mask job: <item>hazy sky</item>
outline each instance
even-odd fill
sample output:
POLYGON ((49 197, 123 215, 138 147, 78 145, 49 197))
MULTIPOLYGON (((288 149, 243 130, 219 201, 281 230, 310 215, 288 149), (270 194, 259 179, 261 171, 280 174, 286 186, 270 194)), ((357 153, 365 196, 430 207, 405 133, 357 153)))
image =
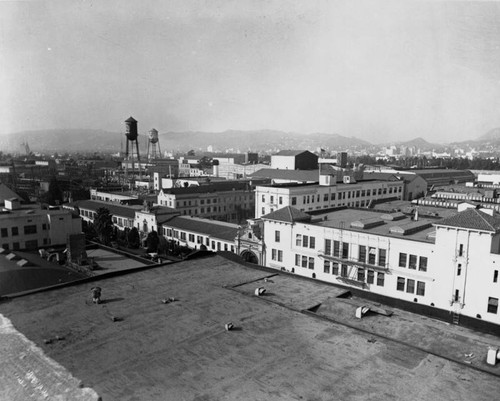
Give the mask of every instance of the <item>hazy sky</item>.
POLYGON ((131 115, 138 120, 141 133, 155 126, 160 132, 186 130, 221 131, 228 129, 273 129, 297 132, 325 132, 357 137, 374 142, 421 137, 434 142, 445 142, 478 137, 490 129, 500 126, 500 2, 346 1, 239 0, 79 1, 0 1, 0 134, 28 130, 54 128, 90 128, 123 131, 123 121, 131 115))

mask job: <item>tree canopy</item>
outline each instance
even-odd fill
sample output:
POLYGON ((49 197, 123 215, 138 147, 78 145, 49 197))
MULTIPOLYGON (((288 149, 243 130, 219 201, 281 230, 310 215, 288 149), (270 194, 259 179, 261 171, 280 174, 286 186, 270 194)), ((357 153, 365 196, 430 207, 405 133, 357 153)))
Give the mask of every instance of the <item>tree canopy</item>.
POLYGON ((113 227, 112 216, 107 208, 102 207, 97 209, 96 213, 96 217, 94 219, 94 227, 101 242, 105 244, 109 244, 113 233, 113 227))

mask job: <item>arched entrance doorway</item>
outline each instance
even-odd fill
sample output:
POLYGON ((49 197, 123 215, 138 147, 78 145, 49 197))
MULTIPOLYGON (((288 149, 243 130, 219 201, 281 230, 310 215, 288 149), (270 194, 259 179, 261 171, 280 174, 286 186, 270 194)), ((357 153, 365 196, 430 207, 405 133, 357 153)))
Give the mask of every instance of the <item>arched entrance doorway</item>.
POLYGON ((246 250, 242 252, 240 256, 244 261, 250 263, 257 264, 259 263, 258 258, 252 251, 251 251, 246 250))

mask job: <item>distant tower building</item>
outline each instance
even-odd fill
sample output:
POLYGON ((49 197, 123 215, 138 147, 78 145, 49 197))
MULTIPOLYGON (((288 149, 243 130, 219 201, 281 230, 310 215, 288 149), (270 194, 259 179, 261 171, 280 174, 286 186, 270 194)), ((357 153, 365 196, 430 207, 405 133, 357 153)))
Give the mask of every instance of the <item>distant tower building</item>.
POLYGON ((132 168, 132 180, 135 172, 135 160, 136 158, 139 172, 139 176, 142 176, 141 172, 140 159, 138 140, 138 136, 137 121, 133 117, 129 117, 125 122, 126 128, 126 132, 125 134, 127 138, 126 144, 125 161, 125 175, 127 180, 129 180, 129 172, 128 170, 130 163, 132 168), (135 157, 134 156, 134 141, 136 150, 135 157), (131 147, 129 152, 129 142, 131 147))
POLYGON ((347 165, 347 152, 338 152, 337 155, 337 166, 343 168, 345 168, 347 165))
POLYGON ((153 128, 149 131, 148 138, 148 144, 147 157, 148 161, 153 159, 160 158, 161 158, 161 152, 158 134, 157 130, 153 128), (158 152, 157 149, 157 145, 158 147, 158 152))

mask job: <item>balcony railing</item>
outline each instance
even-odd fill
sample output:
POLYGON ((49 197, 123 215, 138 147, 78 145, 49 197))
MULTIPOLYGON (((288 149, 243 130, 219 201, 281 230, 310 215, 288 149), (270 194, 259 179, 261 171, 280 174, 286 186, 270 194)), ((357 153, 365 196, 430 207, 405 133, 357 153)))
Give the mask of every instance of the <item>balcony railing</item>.
POLYGON ((334 256, 325 254, 323 251, 319 251, 318 254, 319 257, 329 260, 332 260, 340 263, 347 264, 356 265, 364 268, 382 272, 386 273, 389 272, 389 268, 387 265, 383 266, 376 265, 363 262, 353 258, 344 258, 340 256, 334 256))

